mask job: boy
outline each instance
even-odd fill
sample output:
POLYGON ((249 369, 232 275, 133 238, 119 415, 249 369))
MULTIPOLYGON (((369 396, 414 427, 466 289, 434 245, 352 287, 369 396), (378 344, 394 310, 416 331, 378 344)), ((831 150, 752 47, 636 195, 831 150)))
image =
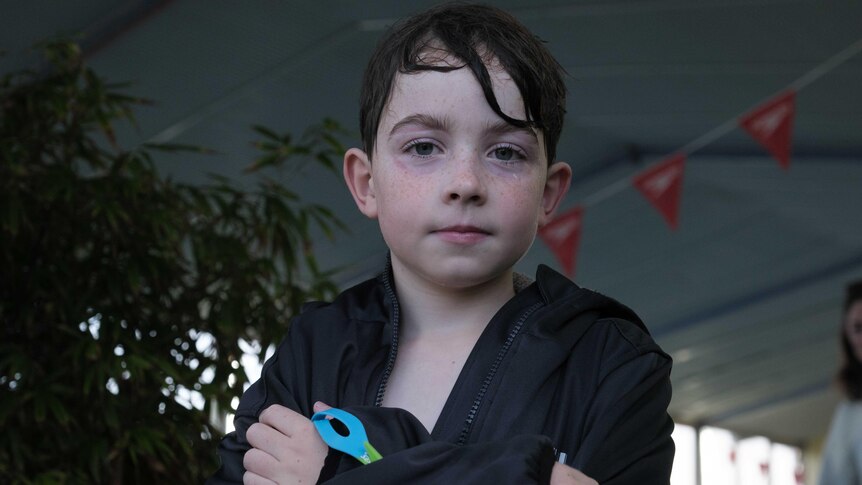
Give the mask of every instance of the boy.
POLYGON ((568 189, 572 170, 554 157, 566 107, 562 69, 542 44, 510 15, 486 6, 446 5, 434 8, 395 26, 375 49, 364 78, 360 118, 364 150, 349 149, 344 158, 344 177, 361 213, 377 220, 391 256, 383 274, 342 293, 333 303, 311 306, 294 320, 285 342, 265 365, 262 376, 242 397, 235 419, 236 431, 225 437, 219 450, 223 465, 210 483, 383 483, 537 483, 668 484, 673 455, 672 422, 666 411, 670 398, 670 358, 653 342, 637 315, 615 301, 577 286, 545 266, 539 266, 535 283, 513 272, 513 266, 527 252, 540 226, 547 223, 568 189), (383 459, 365 466, 336 451, 328 452, 308 418, 328 405, 344 408, 360 419, 383 459))

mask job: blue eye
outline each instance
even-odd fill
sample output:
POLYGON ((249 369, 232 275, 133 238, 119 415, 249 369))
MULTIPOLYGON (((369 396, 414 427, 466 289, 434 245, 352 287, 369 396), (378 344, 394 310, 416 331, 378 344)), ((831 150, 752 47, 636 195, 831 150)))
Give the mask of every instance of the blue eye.
POLYGON ((433 153, 434 147, 433 143, 425 142, 420 142, 413 145, 412 147, 417 155, 422 156, 429 156, 433 153))
POLYGON ((509 147, 501 147, 495 149, 494 152, 497 159, 504 161, 510 161, 516 155, 513 149, 509 147))
POLYGON ((404 153, 421 158, 425 158, 433 156, 438 148, 436 144, 432 141, 427 141, 419 139, 420 140, 414 140, 408 143, 403 149, 404 153))
POLYGON ((524 152, 515 146, 505 144, 493 148, 491 155, 496 161, 507 163, 507 164, 516 162, 520 160, 524 160, 527 158, 524 152))

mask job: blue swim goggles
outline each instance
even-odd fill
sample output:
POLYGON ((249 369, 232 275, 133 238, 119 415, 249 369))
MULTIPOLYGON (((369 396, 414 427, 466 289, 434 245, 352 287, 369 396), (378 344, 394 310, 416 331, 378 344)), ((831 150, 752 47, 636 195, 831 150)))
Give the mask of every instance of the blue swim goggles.
POLYGON ((364 427, 359 419, 347 412, 337 408, 331 408, 314 414, 311 419, 323 441, 332 448, 352 456, 364 464, 368 464, 383 458, 369 442, 364 427), (331 420, 326 417, 330 417, 339 421, 347 428, 348 432, 346 436, 340 434, 332 427, 331 420))

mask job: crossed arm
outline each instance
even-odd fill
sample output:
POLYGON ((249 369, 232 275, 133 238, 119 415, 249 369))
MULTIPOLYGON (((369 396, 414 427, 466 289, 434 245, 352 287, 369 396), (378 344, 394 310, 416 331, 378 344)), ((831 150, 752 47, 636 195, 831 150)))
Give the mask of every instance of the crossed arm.
MULTIPOLYGON (((596 482, 573 468, 553 461, 551 439, 538 435, 519 435, 500 441, 481 442, 462 446, 432 440, 423 426, 409 423, 414 417, 405 411, 392 408, 346 408, 363 420, 372 442, 384 456, 383 460, 364 466, 334 454, 327 459, 328 451, 308 417, 323 407, 309 405, 315 398, 338 403, 338 394, 327 386, 308 383, 338 382, 341 376, 318 369, 315 379, 300 370, 312 368, 304 354, 308 345, 292 331, 283 349, 265 365, 262 377, 241 399, 235 422, 237 431, 225 437, 219 448, 223 467, 210 479, 209 484, 262 484, 315 483, 321 479, 330 480, 333 485, 355 483, 464 483, 472 480, 483 483, 591 484, 596 482), (326 458, 325 476, 320 476, 326 458)), ((673 450, 670 434, 672 423, 665 411, 670 397, 669 360, 648 352, 608 361, 607 374, 593 396, 579 395, 579 402, 589 402, 586 418, 591 428, 570 448, 577 451, 571 462, 596 479, 615 484, 667 484, 673 450)))
MULTIPOLYGON (((244 455, 243 464, 246 470, 242 480, 245 485, 287 485, 316 483, 328 452, 327 446, 321 439, 311 421, 304 416, 281 405, 271 405, 260 414, 258 422, 249 427, 246 435, 251 448, 244 455)), ((588 477, 579 471, 562 463, 555 463, 551 472, 550 485, 597 485, 596 481, 588 477)), ((316 402, 313 411, 318 412, 329 408, 324 403, 316 402)))

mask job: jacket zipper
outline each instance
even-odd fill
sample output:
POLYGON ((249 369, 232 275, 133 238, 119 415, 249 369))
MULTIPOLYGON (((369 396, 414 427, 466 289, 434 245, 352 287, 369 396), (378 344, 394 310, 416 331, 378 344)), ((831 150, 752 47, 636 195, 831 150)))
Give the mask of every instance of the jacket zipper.
POLYGON ((472 426, 478 413, 486 393, 497 371, 513 343, 520 333, 526 321, 539 307, 543 306, 543 302, 537 302, 524 311, 510 332, 506 340, 498 352, 497 356, 491 368, 486 376, 469 412, 464 425, 457 441, 457 445, 464 445, 469 437, 472 430, 472 426))
POLYGON ((387 263, 386 269, 383 274, 383 282, 385 290, 393 306, 392 325, 392 334, 391 345, 386 365, 377 392, 374 404, 375 407, 381 407, 388 380, 393 370, 398 348, 398 334, 400 321, 400 306, 391 285, 389 275, 391 268, 391 263, 387 263))
MULTIPOLYGON (((508 335, 507 339, 501 347, 490 370, 487 374, 468 414, 458 440, 457 445, 463 445, 469 437, 474 422, 491 382, 515 340, 519 336, 524 325, 529 316, 542 306, 543 302, 537 302, 524 311, 508 335)), ((385 368, 376 395, 374 406, 381 407, 387 384, 393 370, 398 348, 398 335, 400 320, 400 306, 391 285, 389 274, 390 269, 388 265, 383 275, 384 288, 393 306, 392 325, 392 334, 391 345, 385 368)))

